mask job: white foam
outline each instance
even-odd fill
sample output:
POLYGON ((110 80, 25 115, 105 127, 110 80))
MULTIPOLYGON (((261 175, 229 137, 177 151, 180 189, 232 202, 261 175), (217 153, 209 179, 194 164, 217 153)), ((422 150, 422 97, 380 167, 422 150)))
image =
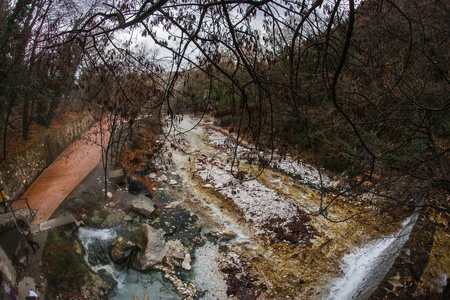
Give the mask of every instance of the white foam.
POLYGON ((103 241, 109 241, 114 239, 117 235, 116 229, 115 228, 103 229, 95 229, 83 227, 79 227, 77 235, 82 241, 86 240, 90 240, 95 239, 103 241))
POLYGON ((338 300, 345 299, 365 299, 369 298, 392 266, 400 251, 408 239, 417 218, 417 212, 403 222, 403 228, 397 233, 379 239, 369 243, 359 248, 354 252, 344 256, 341 269, 345 275, 332 281, 332 286, 329 293, 324 299, 334 299, 338 300))

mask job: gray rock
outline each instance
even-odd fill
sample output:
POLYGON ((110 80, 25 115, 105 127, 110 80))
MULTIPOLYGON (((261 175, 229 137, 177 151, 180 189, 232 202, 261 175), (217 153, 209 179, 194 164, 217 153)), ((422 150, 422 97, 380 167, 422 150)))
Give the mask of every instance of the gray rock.
POLYGON ((157 230, 147 224, 143 224, 141 229, 146 239, 146 245, 143 251, 139 252, 137 258, 137 264, 134 266, 141 270, 146 270, 157 264, 162 262, 167 253, 168 249, 165 242, 164 237, 164 231, 161 229, 157 230))
POLYGON ((115 184, 122 184, 126 183, 127 179, 127 178, 126 174, 122 168, 121 169, 113 170, 109 170, 108 172, 108 176, 110 181, 115 184))
POLYGON ((95 254, 93 253, 89 253, 88 256, 88 261, 91 266, 96 266, 100 263, 99 262, 95 254))
POLYGON ((155 204, 152 200, 147 197, 143 195, 137 195, 135 199, 131 201, 131 210, 143 215, 146 217, 150 217, 153 212, 154 212, 155 208, 155 204))
POLYGON ((228 252, 229 250, 229 249, 228 245, 219 245, 219 246, 218 248, 220 252, 228 252))

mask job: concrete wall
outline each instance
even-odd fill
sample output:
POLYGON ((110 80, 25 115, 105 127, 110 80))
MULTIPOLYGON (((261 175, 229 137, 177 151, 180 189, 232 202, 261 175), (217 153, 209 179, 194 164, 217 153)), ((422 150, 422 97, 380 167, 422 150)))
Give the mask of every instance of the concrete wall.
POLYGON ((0 186, 4 188, 7 196, 11 199, 15 198, 19 198, 41 173, 72 143, 93 124, 93 118, 89 113, 84 115, 60 128, 45 135, 39 140, 11 158, 0 166, 0 186))

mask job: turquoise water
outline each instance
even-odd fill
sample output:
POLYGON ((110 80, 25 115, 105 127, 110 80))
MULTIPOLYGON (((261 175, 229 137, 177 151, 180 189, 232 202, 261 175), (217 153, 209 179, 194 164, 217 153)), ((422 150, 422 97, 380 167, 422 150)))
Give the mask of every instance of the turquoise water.
POLYGON ((140 272, 132 269, 128 269, 118 275, 119 283, 115 288, 115 289, 108 294, 107 299, 116 300, 133 299, 133 292, 139 300, 144 299, 144 289, 146 289, 148 298, 154 300, 174 300, 183 299, 183 297, 179 295, 172 283, 163 276, 162 272, 156 271, 140 272))

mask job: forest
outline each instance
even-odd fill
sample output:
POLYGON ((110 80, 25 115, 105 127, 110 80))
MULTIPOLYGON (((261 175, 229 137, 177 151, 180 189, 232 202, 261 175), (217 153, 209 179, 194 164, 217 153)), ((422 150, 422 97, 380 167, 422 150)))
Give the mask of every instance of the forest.
MULTIPOLYGON (((277 151, 305 158, 316 165, 349 177, 352 191, 375 190, 392 205, 415 206, 425 194, 432 192, 425 205, 448 214, 450 208, 447 193, 449 186, 449 136, 448 17, 449 8, 445 1, 316 1, 235 1, 209 2, 145 1, 141 4, 122 1, 107 3, 96 1, 43 1, 20 0, 15 2, 2 1, 0 18, 1 42, 1 160, 6 161, 18 147, 31 139, 30 128, 48 128, 59 119, 88 110, 100 118, 106 114, 132 123, 138 116, 165 113, 170 116, 188 110, 198 113, 212 113, 220 126, 226 126, 240 138, 255 144, 255 150, 277 151)), ((264 169, 268 161, 254 161, 264 169)))
POLYGON ((181 115, 213 116, 217 125, 236 137, 235 156, 229 162, 233 177, 243 182, 259 176, 278 159, 289 156, 316 166, 321 181, 313 186, 322 192, 319 209, 314 213, 339 224, 355 217, 333 218, 328 213, 344 194, 374 195, 380 211, 403 217, 420 208, 447 225, 450 215, 450 76, 449 72, 450 2, 441 0, 299 0, 206 0, 202 1, 150 0, 135 1, 121 0, 62 0, 0 0, 0 162, 5 162, 43 134, 83 113, 88 113, 105 124, 117 144, 105 146, 106 157, 112 153, 117 163, 126 146, 134 146, 134 125, 149 119, 155 127, 165 122, 176 124, 181 115), (237 154, 241 142, 250 144, 246 161, 258 169, 258 174, 244 173, 237 154), (331 188, 321 180, 327 176, 341 179, 331 188))

